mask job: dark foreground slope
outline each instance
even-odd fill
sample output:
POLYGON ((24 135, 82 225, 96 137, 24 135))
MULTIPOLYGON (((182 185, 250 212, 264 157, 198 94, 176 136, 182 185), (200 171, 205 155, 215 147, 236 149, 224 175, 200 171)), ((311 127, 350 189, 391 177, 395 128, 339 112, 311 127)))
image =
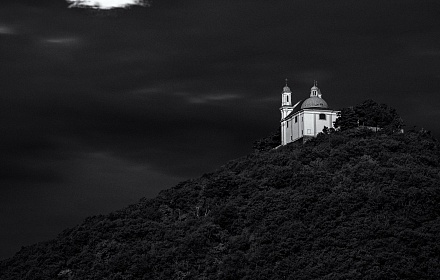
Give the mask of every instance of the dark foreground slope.
POLYGON ((230 162, 219 170, 194 180, 186 181, 150 200, 143 199, 139 203, 108 215, 88 218, 83 224, 63 232, 55 240, 24 248, 12 258, 0 263, 0 279, 440 279, 440 152, 439 143, 421 131, 390 135, 358 130, 349 130, 319 137, 303 145, 294 144, 267 152, 257 153, 230 162))

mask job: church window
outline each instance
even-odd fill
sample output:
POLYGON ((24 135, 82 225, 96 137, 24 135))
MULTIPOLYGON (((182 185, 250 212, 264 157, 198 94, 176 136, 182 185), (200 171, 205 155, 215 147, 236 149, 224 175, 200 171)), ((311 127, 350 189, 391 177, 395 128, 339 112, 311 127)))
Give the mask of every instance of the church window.
POLYGON ((298 117, 296 115, 295 117, 295 123, 299 122, 298 121, 298 117))
POLYGON ((289 121, 287 121, 287 129, 289 126, 289 121))
POLYGON ((289 102, 289 96, 286 96, 286 101, 289 102))
POLYGON ((326 120, 326 115, 324 114, 319 114, 319 119, 322 120, 326 120))

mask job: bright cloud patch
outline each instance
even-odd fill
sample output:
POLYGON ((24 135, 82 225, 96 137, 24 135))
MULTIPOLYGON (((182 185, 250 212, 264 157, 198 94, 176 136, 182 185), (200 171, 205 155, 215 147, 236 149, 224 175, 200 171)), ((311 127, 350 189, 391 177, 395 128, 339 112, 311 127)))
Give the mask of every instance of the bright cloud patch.
POLYGON ((10 27, 3 25, 0 24, 0 34, 15 34, 15 31, 10 27))
POLYGON ((190 103, 198 103, 196 104, 202 103, 228 101, 233 99, 237 99, 242 98, 242 96, 238 94, 230 93, 214 94, 194 95, 183 92, 176 93, 176 95, 178 95, 182 96, 190 103))
POLYGON ((68 7, 70 7, 92 8, 99 9, 124 8, 135 5, 144 6, 148 6, 151 4, 151 0, 66 0, 66 1, 72 4, 68 7))
POLYGON ((61 45, 72 45, 78 42, 78 39, 74 38, 66 37, 68 38, 55 38, 45 39, 44 41, 47 43, 61 45))

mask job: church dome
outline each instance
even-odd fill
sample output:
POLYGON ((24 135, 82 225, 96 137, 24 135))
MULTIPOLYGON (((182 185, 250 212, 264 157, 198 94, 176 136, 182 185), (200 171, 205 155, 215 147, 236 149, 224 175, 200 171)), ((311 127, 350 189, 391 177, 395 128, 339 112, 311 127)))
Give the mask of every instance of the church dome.
POLYGON ((328 108, 328 105, 325 100, 317 96, 314 96, 310 97, 303 102, 301 106, 301 109, 308 108, 328 108))

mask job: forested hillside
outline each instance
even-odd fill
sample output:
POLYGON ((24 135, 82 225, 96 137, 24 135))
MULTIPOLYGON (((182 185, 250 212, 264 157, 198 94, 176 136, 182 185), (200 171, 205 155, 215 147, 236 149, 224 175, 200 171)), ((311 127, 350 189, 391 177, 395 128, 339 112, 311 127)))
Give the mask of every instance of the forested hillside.
POLYGON ((348 128, 340 131, 331 131, 303 144, 295 143, 273 150, 257 152, 230 162, 215 172, 179 184, 173 188, 162 192, 155 199, 143 199, 138 203, 108 215, 91 217, 78 226, 64 231, 54 240, 24 248, 12 258, 0 263, 0 279, 235 279, 440 279, 440 144, 424 130, 399 133, 386 130, 375 133, 368 129, 348 128))

